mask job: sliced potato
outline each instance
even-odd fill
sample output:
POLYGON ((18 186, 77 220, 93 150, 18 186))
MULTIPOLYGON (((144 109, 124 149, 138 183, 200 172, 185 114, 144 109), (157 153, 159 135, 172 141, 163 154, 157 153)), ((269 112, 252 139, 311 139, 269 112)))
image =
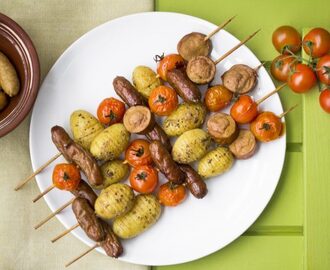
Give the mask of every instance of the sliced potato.
POLYGON ((18 94, 20 88, 20 84, 18 76, 14 67, 11 63, 9 59, 1 52, 0 53, 0 83, 1 87, 6 94, 11 97, 12 97, 18 94))
POLYGON ((95 213, 100 217, 106 219, 110 219, 124 214, 128 212, 133 207, 134 203, 134 193, 131 187, 125 184, 119 183, 111 185, 106 188, 102 190, 100 194, 95 202, 95 213))
POLYGON ((185 132, 176 140, 173 146, 172 152, 172 156, 175 161, 182 164, 187 164, 195 161, 201 158, 206 154, 207 150, 211 143, 211 139, 209 135, 205 131, 201 129, 194 129, 185 132))
POLYGON ((134 69, 132 79, 133 83, 136 88, 144 97, 148 99, 152 90, 162 84, 160 79, 156 77, 157 75, 152 69, 146 66, 138 66, 134 69))
POLYGON ((113 223, 113 230, 115 234, 121 238, 125 239, 132 238, 140 234, 146 230, 151 226, 159 219, 161 212, 161 207, 157 199, 154 195, 148 194, 150 195, 138 195, 136 198, 135 203, 132 209, 126 214, 115 219, 113 223))
POLYGON ((74 140, 88 151, 90 148, 91 143, 98 134, 104 130, 103 126, 102 125, 93 115, 86 111, 82 110, 76 110, 71 114, 70 121, 70 125, 74 140))
POLYGON ((180 105, 179 105, 177 109, 168 116, 165 120, 163 124, 163 128, 165 132, 168 136, 178 136, 189 130, 194 129, 200 127, 203 123, 206 115, 206 111, 205 107, 201 104, 189 104, 185 103, 180 105))

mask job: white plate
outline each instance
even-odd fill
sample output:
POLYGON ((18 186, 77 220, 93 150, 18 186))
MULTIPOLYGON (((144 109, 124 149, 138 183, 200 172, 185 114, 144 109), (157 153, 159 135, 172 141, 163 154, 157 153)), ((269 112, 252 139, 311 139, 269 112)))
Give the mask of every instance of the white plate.
MULTIPOLYGON (((173 13, 152 12, 132 15, 113 20, 94 29, 83 36, 67 49, 59 59, 48 74, 42 85, 33 111, 30 130, 30 150, 33 169, 37 168, 58 152, 50 139, 50 128, 55 125, 63 125, 69 132, 69 119, 71 112, 77 109, 83 109, 95 114, 97 106, 103 98, 116 95, 111 84, 115 76, 122 75, 130 79, 132 71, 137 65, 145 65, 155 68, 153 56, 157 54, 176 52, 176 44, 182 36, 193 31, 208 33, 215 28, 214 24, 195 17, 173 13)), ((206 181, 210 192, 203 200, 197 200, 191 195, 186 202, 176 208, 165 208, 158 223, 137 238, 122 242, 126 253, 118 260, 139 264, 152 265, 166 265, 182 263, 203 257, 224 247, 241 235, 259 216, 271 198, 280 177, 285 155, 286 139, 284 135, 279 140, 266 144, 262 144, 253 158, 243 161, 236 161, 232 169, 226 174, 206 181)), ((217 66, 217 77, 234 64, 243 63, 255 68, 260 63, 256 56, 244 45, 217 66)), ((212 58, 216 59, 239 42, 236 38, 223 30, 212 38, 213 45, 212 58)), ((52 212, 72 197, 71 193, 54 189, 44 197, 52 212)), ((275 88, 265 69, 261 68, 259 72, 259 82, 253 93, 254 97, 259 98, 275 88)), ((283 110, 278 95, 274 95, 261 105, 261 109, 267 109, 279 114, 283 110)), ((45 170, 37 176, 37 182, 41 191, 51 184, 52 165, 45 170)), ((77 222, 69 206, 57 216, 64 226, 68 228, 77 222)), ((90 247, 93 243, 79 227, 72 233, 90 247)), ((244 23, 237 18, 235 23, 244 23)))

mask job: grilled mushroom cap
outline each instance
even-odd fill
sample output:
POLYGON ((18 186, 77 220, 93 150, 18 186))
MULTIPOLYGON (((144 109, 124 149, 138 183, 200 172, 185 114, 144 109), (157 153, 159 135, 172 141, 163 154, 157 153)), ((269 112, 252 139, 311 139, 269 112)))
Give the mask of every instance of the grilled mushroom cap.
POLYGON ((144 106, 131 106, 126 112, 123 119, 123 123, 126 129, 131 133, 145 134, 146 133, 150 131, 153 127, 155 123, 154 117, 149 108, 148 108, 144 106))
POLYGON ((216 70, 216 67, 214 63, 209 57, 205 56, 199 56, 192 58, 188 63, 186 71, 187 75, 191 81, 192 81, 197 84, 206 84, 212 81, 214 78, 216 70))

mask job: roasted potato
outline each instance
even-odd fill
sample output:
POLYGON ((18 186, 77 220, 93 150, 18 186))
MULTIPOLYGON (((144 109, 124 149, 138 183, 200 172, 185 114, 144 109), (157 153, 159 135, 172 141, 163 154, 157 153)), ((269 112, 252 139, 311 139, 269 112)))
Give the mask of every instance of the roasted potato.
POLYGON ((234 160, 233 156, 229 150, 225 147, 220 146, 206 154, 200 161, 198 165, 198 172, 202 177, 207 178, 215 176, 223 173, 230 169, 232 165, 234 160))
POLYGON ((95 202, 95 213, 100 217, 105 219, 109 219, 117 217, 122 215, 128 212, 133 207, 135 199, 134 193, 131 187, 125 184, 119 183, 115 183, 102 190, 95 202))
POLYGON ((122 152, 126 149, 129 143, 130 133, 126 129, 122 123, 117 123, 105 129, 95 137, 91 144, 90 151, 95 158, 99 160, 107 161, 109 160, 113 160, 119 157, 122 152))
POLYGON ((146 230, 151 226, 159 219, 161 212, 161 208, 160 204, 157 199, 154 195, 149 194, 147 195, 138 195, 136 198, 135 203, 132 209, 126 214, 116 218, 113 223, 113 230, 115 234, 121 238, 125 239, 132 238, 140 234, 146 230))
POLYGON ((70 121, 70 125, 74 140, 84 148, 89 151, 91 143, 96 136, 102 131, 104 130, 104 129, 102 125, 93 115, 86 111, 82 110, 76 110, 71 114, 70 121))
POLYGON ((205 107, 201 104, 189 104, 186 103, 179 105, 179 107, 166 118, 163 124, 163 128, 165 132, 168 136, 178 136, 189 130, 194 129, 200 127, 203 123, 206 115, 206 111, 205 107))
POLYGON ((0 83, 1 87, 6 94, 11 97, 12 97, 18 94, 20 88, 20 84, 18 76, 14 67, 6 56, 1 52, 0 53, 0 83))
POLYGON ((162 84, 160 79, 156 77, 157 75, 152 69, 146 66, 138 66, 134 69, 132 79, 133 83, 136 88, 144 97, 148 99, 152 90, 162 84))
POLYGON ((8 99, 5 93, 0 89, 0 111, 5 108, 8 103, 8 99))
POLYGON ((172 152, 172 156, 175 161, 182 164, 187 164, 195 161, 201 158, 206 154, 207 150, 211 143, 211 139, 209 135, 205 131, 201 129, 194 129, 185 132, 176 140, 173 146, 172 152))

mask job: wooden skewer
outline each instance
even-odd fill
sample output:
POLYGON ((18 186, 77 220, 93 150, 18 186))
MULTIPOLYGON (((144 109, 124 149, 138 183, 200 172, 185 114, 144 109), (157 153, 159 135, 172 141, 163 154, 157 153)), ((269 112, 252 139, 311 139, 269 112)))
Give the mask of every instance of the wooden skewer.
POLYGON ((285 115, 295 109, 299 104, 297 104, 293 106, 278 116, 280 118, 284 117, 285 115))
POLYGON ((28 182, 39 173, 45 169, 45 168, 59 157, 63 154, 59 153, 57 153, 55 156, 50 159, 29 176, 18 184, 15 188, 14 190, 16 191, 18 190, 28 182))
POLYGON ((256 102, 257 106, 258 105, 264 101, 275 93, 277 92, 287 85, 287 83, 285 83, 279 86, 274 90, 269 93, 268 94, 257 101, 256 102))
POLYGON ((263 65, 267 62, 263 62, 255 68, 253 69, 257 72, 262 66, 265 66, 263 65))
POLYGON ((56 187, 54 185, 50 185, 52 186, 49 186, 46 190, 41 193, 35 198, 33 199, 33 203, 37 202, 37 201, 53 189, 56 187))
POLYGON ((204 39, 204 41, 207 41, 209 39, 218 32, 222 29, 233 20, 236 16, 236 15, 232 17, 218 26, 218 27, 207 35, 204 39))
POLYGON ((216 65, 232 53, 236 50, 243 45, 257 34, 261 29, 258 30, 246 38, 238 44, 231 49, 218 59, 214 61, 215 66, 216 65))
POLYGON ((65 204, 59 208, 54 212, 48 216, 43 220, 36 225, 35 224, 34 229, 38 229, 39 228, 47 222, 52 218, 55 216, 72 203, 75 198, 73 198, 65 204))
POLYGON ((53 243, 60 239, 61 238, 66 235, 70 232, 80 226, 79 225, 78 223, 74 225, 57 236, 52 239, 51 242, 53 243))
POLYGON ((91 247, 83 253, 75 258, 65 265, 65 267, 71 266, 70 265, 78 260, 89 253, 90 252, 96 248, 99 247, 99 244, 95 244, 95 245, 91 247))

